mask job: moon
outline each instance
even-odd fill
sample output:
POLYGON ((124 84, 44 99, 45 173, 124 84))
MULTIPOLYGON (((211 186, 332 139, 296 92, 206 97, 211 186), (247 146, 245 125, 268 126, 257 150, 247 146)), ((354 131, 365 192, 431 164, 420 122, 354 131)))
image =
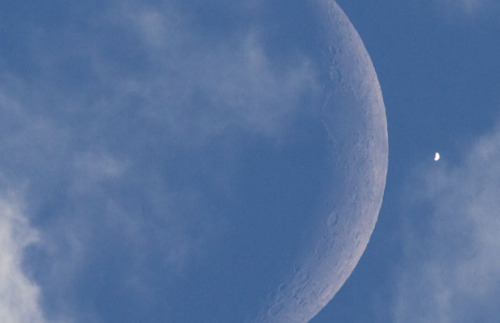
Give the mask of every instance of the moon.
POLYGON ((317 26, 320 36, 316 48, 321 54, 321 61, 328 74, 325 79, 326 97, 322 112, 323 123, 329 137, 331 162, 335 166, 325 208, 317 223, 310 241, 303 250, 292 271, 276 291, 272 294, 256 322, 282 323, 289 322, 306 322, 312 319, 335 295, 346 281, 357 264, 367 245, 377 220, 383 197, 388 161, 388 140, 385 109, 379 83, 373 65, 360 37, 346 15, 334 1, 324 0, 310 1, 309 13, 319 22, 317 26))

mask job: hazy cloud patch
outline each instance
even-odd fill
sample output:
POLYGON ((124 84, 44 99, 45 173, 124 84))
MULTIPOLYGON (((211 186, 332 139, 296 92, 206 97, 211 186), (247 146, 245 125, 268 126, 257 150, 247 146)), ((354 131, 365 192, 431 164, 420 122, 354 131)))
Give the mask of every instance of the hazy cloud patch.
POLYGON ((438 0, 437 3, 439 10, 444 11, 448 15, 450 19, 464 17, 473 18, 481 16, 486 15, 492 12, 497 12, 500 8, 499 4, 493 0, 438 0))
MULTIPOLYGON (((465 12, 469 14, 471 14, 475 13, 479 10, 480 10, 490 3, 490 1, 488 0, 455 0, 457 1, 453 1, 453 4, 458 7, 465 12)), ((447 4, 451 5, 451 2, 447 4)))
POLYGON ((497 195, 500 189, 500 127, 493 132, 486 135, 475 142, 458 165, 447 164, 444 160, 433 165, 431 170, 428 165, 420 167, 416 173, 422 179, 415 182, 417 189, 411 189, 411 206, 419 209, 414 218, 406 220, 405 255, 400 267, 394 316, 395 322, 443 322, 494 321, 500 314, 497 301, 500 294, 500 237, 500 200, 497 195))

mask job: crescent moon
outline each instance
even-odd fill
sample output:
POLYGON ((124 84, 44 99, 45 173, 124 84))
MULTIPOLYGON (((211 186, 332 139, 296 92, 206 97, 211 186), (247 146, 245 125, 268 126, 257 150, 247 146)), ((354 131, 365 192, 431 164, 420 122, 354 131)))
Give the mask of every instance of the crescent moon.
POLYGON ((325 84, 327 98, 323 108, 323 122, 331 143, 331 160, 335 165, 335 180, 330 191, 331 204, 317 224, 315 238, 304 250, 294 269, 270 298, 256 322, 290 323, 310 321, 332 299, 348 278, 364 252, 376 223, 382 202, 385 187, 388 162, 388 139, 385 109, 380 86, 371 60, 359 35, 343 11, 333 0, 315 0, 310 3, 311 10, 320 27, 323 67, 328 73, 325 84))

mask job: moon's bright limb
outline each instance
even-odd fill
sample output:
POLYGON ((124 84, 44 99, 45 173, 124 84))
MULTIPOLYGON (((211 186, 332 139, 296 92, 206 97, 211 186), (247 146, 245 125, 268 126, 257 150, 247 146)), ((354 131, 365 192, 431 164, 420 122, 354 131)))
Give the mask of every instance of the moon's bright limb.
POLYGON ((436 152, 434 157, 434 161, 439 161, 440 160, 440 156, 439 152, 436 152))
POLYGON ((324 69, 329 71, 325 85, 327 89, 326 100, 323 110, 323 122, 331 142, 331 152, 332 162, 335 166, 333 183, 329 195, 328 205, 312 239, 289 276, 272 296, 264 311, 260 315, 256 322, 281 323, 308 322, 330 301, 342 286, 357 264, 367 245, 377 220, 382 201, 385 186, 388 158, 388 141, 385 109, 378 79, 370 58, 357 32, 344 13, 334 1, 326 0, 315 0, 310 2, 310 9, 318 24, 319 44, 324 69))

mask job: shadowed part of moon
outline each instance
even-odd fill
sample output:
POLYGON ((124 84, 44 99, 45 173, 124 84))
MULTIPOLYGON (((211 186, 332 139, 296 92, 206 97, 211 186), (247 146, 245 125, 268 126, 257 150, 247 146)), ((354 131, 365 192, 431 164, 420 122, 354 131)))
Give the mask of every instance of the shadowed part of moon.
POLYGON ((370 58, 357 32, 344 13, 334 1, 326 0, 316 0, 311 2, 308 8, 317 25, 319 56, 325 72, 325 102, 322 113, 325 130, 329 137, 331 157, 335 181, 328 190, 329 197, 325 207, 324 214, 316 225, 314 237, 303 251, 290 275, 271 296, 256 322, 288 323, 309 321, 334 297, 356 266, 368 243, 376 222, 381 205, 385 186, 388 158, 388 140, 385 110, 379 83, 370 58))

